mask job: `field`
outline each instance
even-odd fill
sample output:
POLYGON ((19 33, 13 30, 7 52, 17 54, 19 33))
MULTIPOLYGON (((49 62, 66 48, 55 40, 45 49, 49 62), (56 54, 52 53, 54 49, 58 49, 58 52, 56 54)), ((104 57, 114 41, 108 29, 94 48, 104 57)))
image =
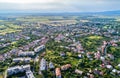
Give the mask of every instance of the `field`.
POLYGON ((4 25, 0 25, 0 35, 5 35, 7 33, 17 32, 21 31, 21 28, 23 28, 17 25, 11 24, 6 24, 4 25))
POLYGON ((76 21, 77 16, 72 16, 68 18, 69 17, 57 16, 42 16, 34 17, 30 16, 32 17, 27 17, 25 18, 21 17, 16 19, 16 21, 29 22, 38 22, 51 25, 54 26, 56 26, 68 24, 73 24, 77 23, 77 19, 76 21))
POLYGON ((88 39, 97 40, 104 38, 100 36, 91 36, 89 37, 88 38, 88 39))
POLYGON ((108 38, 100 36, 94 35, 90 35, 92 36, 85 36, 84 38, 80 39, 81 43, 82 43, 84 48, 89 51, 97 51, 97 47, 99 47, 102 43, 102 41, 106 40, 110 40, 108 38))
POLYGON ((19 26, 13 23, 17 23, 15 22, 19 23, 22 22, 22 24, 27 23, 31 23, 32 22, 46 24, 50 26, 50 25, 53 26, 62 26, 66 25, 75 24, 79 21, 81 20, 75 20, 79 17, 77 16, 72 16, 68 17, 60 16, 28 16, 24 17, 20 16, 21 17, 8 17, 12 19, 8 20, 10 19, 2 20, 0 18, 0 35, 5 35, 7 33, 20 32, 23 27, 19 26))

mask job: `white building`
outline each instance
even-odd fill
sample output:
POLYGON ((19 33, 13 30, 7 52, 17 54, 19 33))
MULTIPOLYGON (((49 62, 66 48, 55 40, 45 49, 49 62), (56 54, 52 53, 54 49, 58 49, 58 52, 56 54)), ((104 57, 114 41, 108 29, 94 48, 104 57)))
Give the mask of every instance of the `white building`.
POLYGON ((46 61, 43 57, 40 63, 40 69, 41 71, 46 70, 47 66, 47 65, 46 61))
POLYGON ((49 66, 50 69, 55 68, 52 62, 51 63, 50 61, 49 66))
POLYGON ((20 52, 19 51, 18 56, 34 56, 35 55, 34 51, 28 51, 26 52, 20 52))
POLYGON ((26 70, 26 74, 27 78, 35 78, 31 70, 27 71, 26 70))
POLYGON ((75 73, 82 75, 83 73, 83 71, 77 69, 76 68, 75 73))
POLYGON ((27 63, 31 61, 32 59, 28 57, 26 58, 15 58, 14 57, 13 62, 17 62, 15 63, 19 62, 23 62, 27 63))
POLYGON ((8 77, 10 75, 17 74, 23 72, 24 72, 29 69, 30 71, 30 65, 26 65, 22 66, 17 66, 8 68, 7 71, 8 77))
POLYGON ((44 49, 45 49, 45 45, 42 45, 37 47, 33 50, 36 52, 38 52, 44 49))

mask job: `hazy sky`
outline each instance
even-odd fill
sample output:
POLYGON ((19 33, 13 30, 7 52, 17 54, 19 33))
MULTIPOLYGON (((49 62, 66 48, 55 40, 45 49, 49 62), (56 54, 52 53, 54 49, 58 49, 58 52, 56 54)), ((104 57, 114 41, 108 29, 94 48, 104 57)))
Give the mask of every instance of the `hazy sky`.
POLYGON ((33 11, 37 12, 35 11, 42 12, 88 12, 103 11, 118 10, 120 10, 120 0, 0 0, 0 12, 9 11, 33 11))

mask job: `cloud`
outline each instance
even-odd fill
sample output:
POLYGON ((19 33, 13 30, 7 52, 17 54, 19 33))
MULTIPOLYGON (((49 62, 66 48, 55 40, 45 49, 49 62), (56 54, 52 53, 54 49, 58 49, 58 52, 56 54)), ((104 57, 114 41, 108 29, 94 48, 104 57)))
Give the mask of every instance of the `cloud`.
POLYGON ((30 3, 44 3, 55 2, 57 0, 0 0, 1 3, 20 3, 18 4, 25 3, 23 4, 30 3))
POLYGON ((33 11, 48 12, 84 12, 93 11, 91 12, 98 11, 114 10, 120 10, 120 0, 0 0, 0 10, 12 10, 10 11, 14 10, 31 11, 29 10, 33 11))

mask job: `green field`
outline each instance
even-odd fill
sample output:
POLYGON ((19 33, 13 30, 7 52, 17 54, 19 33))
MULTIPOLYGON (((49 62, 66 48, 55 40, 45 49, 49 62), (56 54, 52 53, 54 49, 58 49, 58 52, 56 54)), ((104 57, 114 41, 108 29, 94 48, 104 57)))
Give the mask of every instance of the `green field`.
POLYGON ((97 40, 104 38, 101 36, 89 36, 88 39, 97 40))
POLYGON ((19 32, 21 31, 22 27, 18 26, 19 25, 10 24, 6 24, 4 25, 0 25, 0 35, 5 35, 6 33, 19 32))

